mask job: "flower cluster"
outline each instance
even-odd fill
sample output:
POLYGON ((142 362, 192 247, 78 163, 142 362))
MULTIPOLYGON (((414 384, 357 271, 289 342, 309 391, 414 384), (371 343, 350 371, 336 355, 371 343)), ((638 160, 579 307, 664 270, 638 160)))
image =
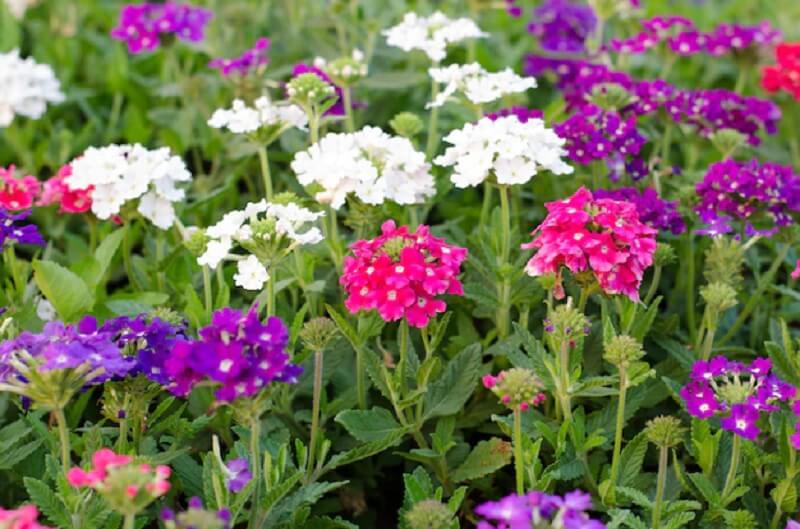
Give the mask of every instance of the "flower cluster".
POLYGON ((778 403, 793 400, 797 393, 797 388, 770 374, 771 362, 768 358, 757 358, 749 366, 718 355, 708 361, 700 360, 693 365, 689 382, 680 390, 680 395, 684 400, 688 413, 695 417, 705 420, 717 415, 722 417, 720 423, 722 428, 750 440, 755 440, 761 431, 757 423, 762 414, 778 410, 778 403))
POLYGON ((595 198, 630 202, 635 205, 640 220, 656 230, 670 232, 675 235, 679 235, 685 231, 686 225, 678 210, 678 202, 663 200, 653 188, 646 188, 640 191, 632 187, 627 187, 611 190, 597 190, 593 191, 595 198))
POLYGON ((533 109, 521 106, 514 106, 500 109, 496 112, 489 113, 485 114, 485 117, 492 120, 496 120, 503 117, 515 116, 520 122, 524 123, 532 119, 543 119, 544 115, 543 111, 538 109, 533 109))
POLYGON ((629 38, 621 39, 612 39, 607 47, 616 52, 630 54, 641 54, 665 41, 671 51, 680 55, 708 54, 714 56, 720 56, 754 47, 765 47, 780 43, 782 34, 765 21, 757 25, 751 26, 736 24, 721 24, 709 32, 700 31, 690 20, 678 16, 655 17, 642 21, 643 31, 629 38))
POLYGON ((120 13, 118 24, 111 31, 111 36, 115 39, 126 43, 130 53, 136 54, 157 49, 161 43, 161 36, 166 35, 174 35, 182 41, 199 42, 203 40, 205 27, 213 16, 212 12, 206 9, 188 4, 181 4, 171 1, 164 3, 146 2, 139 4, 129 4, 123 7, 120 13))
POLYGON ((484 386, 500 398, 502 403, 513 410, 525 411, 531 406, 536 406, 546 399, 545 394, 541 391, 543 387, 542 383, 531 370, 523 368, 513 368, 501 372, 496 376, 489 374, 485 375, 482 380, 484 386))
POLYGON ((217 129, 225 129, 236 134, 250 134, 263 129, 270 138, 274 139, 283 131, 293 127, 304 129, 308 122, 306 114, 299 106, 292 104, 275 104, 268 98, 262 96, 255 100, 253 106, 249 106, 243 101, 238 99, 234 100, 230 109, 217 109, 209 120, 207 125, 217 129))
POLYGON ((304 186, 314 185, 319 190, 315 195, 316 200, 324 204, 329 204, 335 209, 339 209, 349 195, 353 194, 364 203, 378 205, 390 200, 403 205, 420 203, 435 193, 435 183, 423 153, 416 150, 410 140, 402 137, 392 136, 375 127, 368 126, 354 133, 329 133, 305 151, 298 152, 291 164, 292 170, 297 174, 298 180, 304 186))
POLYGON ((438 11, 427 17, 423 17, 411 12, 405 14, 401 23, 383 31, 389 45, 401 49, 406 52, 417 50, 424 52, 432 62, 439 63, 445 58, 447 46, 469 39, 485 37, 486 35, 473 21, 467 18, 451 19, 442 13, 438 11))
POLYGON ((573 169, 560 158, 565 155, 564 142, 553 130, 546 128, 542 119, 535 118, 522 122, 515 115, 493 119, 484 117, 476 123, 466 123, 462 129, 452 130, 443 140, 451 146, 433 162, 441 166, 455 166, 450 180, 459 188, 479 185, 493 174, 498 184, 524 184, 542 169, 548 170, 557 175, 572 173, 573 169))
POLYGON ((340 87, 350 86, 367 75, 368 69, 364 54, 361 50, 355 49, 350 55, 341 57, 332 61, 328 61, 321 57, 316 57, 313 62, 314 67, 325 73, 325 74, 335 86, 340 87))
POLYGON ((31 212, 29 211, 16 214, 11 214, 0 208, 0 250, 7 244, 23 244, 44 246, 45 242, 35 224, 17 224, 30 216, 31 212))
POLYGON ((41 190, 41 184, 33 175, 27 175, 17 178, 15 175, 16 166, 12 165, 7 168, 0 167, 0 207, 9 210, 15 211, 28 209, 32 207, 41 190))
POLYGON ((549 214, 533 232, 534 240, 521 247, 539 249, 526 265, 526 273, 535 276, 554 273, 560 285, 561 266, 565 266, 574 274, 590 272, 604 291, 609 294, 622 294, 637 302, 639 298, 638 291, 645 269, 652 265, 656 244, 655 235, 657 231, 643 223, 640 219, 635 205, 630 202, 595 198, 590 191, 582 187, 573 195, 566 199, 545 204, 549 214))
POLYGON ((581 53, 585 51, 585 42, 592 33, 597 25, 597 17, 590 6, 574 3, 569 0, 547 0, 535 9, 532 22, 528 26, 528 31, 538 38, 541 48, 547 51, 561 53, 581 53))
POLYGON ((768 66, 763 69, 762 86, 769 92, 776 92, 780 90, 786 91, 800 102, 800 43, 782 43, 775 48, 775 56, 777 64, 768 66))
POLYGON ((185 191, 176 187, 178 183, 190 181, 192 177, 181 157, 171 155, 169 148, 149 150, 138 144, 128 145, 111 145, 99 148, 91 147, 71 163, 71 174, 63 179, 70 191, 87 191, 91 200, 91 210, 99 219, 108 219, 119 214, 127 202, 138 199, 137 211, 159 228, 167 230, 175 223, 176 215, 173 204, 184 199, 185 191))
POLYGON ((90 186, 85 189, 72 189, 67 185, 66 181, 72 174, 72 167, 69 163, 60 168, 54 176, 44 182, 43 190, 36 205, 42 206, 46 206, 54 204, 59 204, 59 211, 65 213, 74 213, 72 214, 84 213, 90 210, 92 205, 91 193, 94 187, 90 186))
POLYGON ((419 226, 413 233, 405 226, 397 227, 394 221, 387 221, 381 226, 382 234, 371 240, 360 240, 350 245, 354 256, 345 256, 340 282, 348 293, 344 304, 351 313, 367 310, 376 310, 385 321, 394 321, 405 318, 409 325, 421 328, 426 326, 431 318, 446 309, 446 303, 437 297, 444 294, 463 295, 463 288, 458 276, 467 254, 466 248, 449 245, 444 240, 431 235, 428 226, 419 226))
POLYGON ((0 54, 0 129, 9 126, 17 115, 34 119, 38 119, 44 114, 48 103, 59 103, 64 101, 65 97, 61 90, 60 83, 50 65, 36 63, 32 58, 21 59, 18 49, 14 49, 9 52, 0 54))
POLYGON ((509 68, 496 72, 488 72, 479 63, 471 63, 467 64, 454 64, 443 67, 433 67, 429 69, 429 73, 434 82, 446 84, 444 89, 430 102, 425 107, 429 108, 442 106, 452 96, 458 92, 462 93, 473 104, 480 105, 494 101, 511 94, 522 93, 529 89, 537 86, 536 79, 532 77, 521 77, 509 68))
POLYGON ((215 311, 210 325, 199 330, 199 340, 178 340, 164 366, 172 381, 170 391, 181 396, 188 395, 195 385, 206 380, 219 386, 215 394, 219 400, 229 402, 241 397, 254 396, 273 381, 294 383, 303 370, 290 362, 285 349, 288 342, 288 330, 280 318, 270 317, 265 324, 260 321, 256 307, 245 312, 230 308, 225 308, 215 311))
POLYGON ((796 175, 791 166, 784 166, 770 162, 760 163, 755 159, 745 163, 732 160, 726 160, 710 165, 703 179, 695 186, 699 201, 696 210, 703 222, 712 226, 715 234, 733 231, 730 220, 746 221, 746 231, 751 234, 763 229, 760 233, 771 233, 778 228, 793 223, 792 214, 800 211, 800 176, 796 175))
POLYGON ((0 528, 5 529, 52 529, 38 523, 39 511, 34 505, 25 505, 13 510, 7 510, 0 507, 0 528))
POLYGON ((114 511, 126 515, 133 515, 141 511, 156 499, 166 494, 170 488, 169 478, 172 470, 166 465, 151 466, 145 463, 135 463, 132 456, 119 455, 106 447, 94 453, 92 457, 92 468, 87 471, 75 466, 67 472, 67 480, 72 487, 88 487, 94 489, 107 501, 114 511))
POLYGON ((211 511, 204 509, 202 501, 199 497, 191 497, 188 502, 188 509, 182 512, 176 513, 170 509, 166 508, 162 510, 160 516, 165 525, 166 529, 230 529, 231 523, 231 514, 229 510, 224 508, 217 511, 211 511))
POLYGON ((477 525, 477 529, 531 529, 541 527, 543 522, 552 529, 606 529, 602 522, 591 518, 587 512, 592 508, 591 496, 578 489, 563 496, 551 495, 536 490, 522 495, 513 494, 496 501, 487 502, 476 507, 475 511, 481 518, 477 525))
POLYGON ((243 76, 264 66, 268 63, 268 58, 267 53, 270 43, 268 38, 262 37, 257 39, 253 47, 245 51, 238 57, 230 59, 222 58, 216 58, 209 62, 209 67, 215 69, 219 70, 222 75, 227 77, 234 73, 243 76))
MULTIPOLYGON (((336 97, 336 99, 325 112, 325 115, 337 117, 345 115, 343 89, 335 84, 329 75, 322 69, 316 66, 301 63, 294 66, 292 72, 292 81, 302 76, 312 74, 325 84, 331 95, 336 97)), ((287 93, 291 98, 294 94, 291 93, 291 86, 287 86, 287 93)), ((309 97, 320 97, 326 94, 309 94, 309 97)))

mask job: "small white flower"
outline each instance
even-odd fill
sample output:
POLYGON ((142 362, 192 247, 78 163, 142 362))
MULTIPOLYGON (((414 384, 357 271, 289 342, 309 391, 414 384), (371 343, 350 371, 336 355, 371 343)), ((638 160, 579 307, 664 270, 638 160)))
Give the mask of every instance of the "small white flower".
POLYGON ((225 128, 234 134, 243 134, 252 133, 264 127, 276 127, 280 130, 293 127, 303 129, 307 126, 307 117, 304 111, 299 106, 292 104, 274 104, 268 97, 260 97, 254 103, 253 107, 247 106, 245 102, 238 99, 234 100, 230 109, 217 109, 208 121, 208 125, 218 129, 225 128))
POLYGON ((36 313, 40 320, 44 322, 49 322, 55 320, 56 316, 57 316, 56 311, 52 304, 44 298, 39 298, 36 307, 36 313))
POLYGON ((17 20, 21 20, 28 9, 36 4, 39 0, 5 0, 5 3, 9 11, 13 17, 17 20))
POLYGON ((407 52, 414 50, 421 50, 435 63, 442 61, 446 55, 446 49, 449 44, 454 44, 468 39, 479 38, 487 36, 473 21, 467 18, 451 19, 438 11, 427 17, 422 17, 412 12, 406 13, 401 23, 383 31, 389 45, 407 52))
POLYGON ((22 59, 19 54, 19 50, 15 49, 7 53, 0 53, 0 128, 9 126, 16 115, 27 117, 33 119, 39 119, 45 112, 48 103, 59 103, 64 101, 65 97, 61 90, 60 82, 55 76, 53 69, 49 65, 36 63, 32 58, 22 59))
POLYGON ((482 104, 492 102, 510 94, 520 93, 537 86, 535 78, 519 76, 509 68, 498 72, 488 72, 476 62, 462 65, 455 64, 440 68, 429 68, 429 74, 434 81, 445 84, 444 88, 435 99, 427 104, 427 108, 442 106, 447 100, 457 92, 462 92, 467 99, 475 104, 482 104))
POLYGON ((311 227, 306 231, 300 232, 304 227, 306 223, 314 222, 321 217, 324 216, 324 212, 313 212, 294 203, 290 203, 285 205, 279 204, 268 204, 267 216, 275 218, 276 222, 276 231, 280 234, 286 236, 298 244, 303 245, 317 244, 324 239, 323 235, 318 227, 311 227))
POLYGON ((198 264, 202 266, 207 266, 212 269, 215 269, 229 254, 233 246, 232 240, 229 238, 222 238, 208 241, 205 252, 197 259, 198 264))
POLYGON ((255 255, 249 255, 248 257, 237 262, 237 272, 234 276, 235 284, 240 287, 247 290, 261 290, 268 279, 269 275, 266 269, 261 263, 255 255))

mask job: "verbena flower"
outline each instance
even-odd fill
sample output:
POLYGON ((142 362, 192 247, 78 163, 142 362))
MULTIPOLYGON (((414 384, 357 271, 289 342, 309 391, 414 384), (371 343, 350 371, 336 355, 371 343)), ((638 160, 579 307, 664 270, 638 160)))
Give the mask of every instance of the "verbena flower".
POLYGON ((8 510, 0 508, 0 528, 7 529, 53 529, 40 524, 38 522, 39 513, 37 508, 33 505, 24 505, 16 509, 8 510))
POLYGON ((159 228, 165 230, 170 228, 177 219, 173 204, 184 199, 185 191, 177 187, 178 183, 190 181, 192 176, 181 158, 171 154, 169 148, 149 150, 138 144, 128 145, 112 145, 102 147, 91 147, 80 156, 71 162, 72 173, 63 180, 71 191, 87 190, 91 199, 91 210, 99 219, 108 219, 119 214, 129 202, 137 200, 137 211, 159 228))
POLYGON ((217 109, 209 120, 207 125, 219 129, 224 128, 235 134, 250 134, 263 129, 270 140, 274 140, 284 131, 292 127, 296 128, 305 129, 308 122, 306 114, 299 106, 292 104, 275 104, 269 98, 262 96, 255 100, 253 106, 249 106, 243 101, 238 99, 234 100, 230 109, 217 109))
POLYGON ((45 112, 48 104, 61 103, 66 98, 61 90, 60 82, 55 76, 53 69, 47 64, 39 64, 32 58, 21 59, 18 49, 14 49, 9 52, 0 54, 0 129, 9 126, 17 115, 34 119, 39 119, 45 112))
POLYGON ((734 230, 730 223, 734 220, 744 222, 748 233, 770 234, 779 228, 793 223, 792 215, 800 211, 800 179, 791 166, 785 166, 770 162, 761 163, 756 160, 741 162, 729 159, 710 165, 702 181, 697 184, 695 189, 700 201, 695 209, 701 220, 713 228, 712 234, 726 233, 734 230))
POLYGON ((351 313, 376 309, 384 321, 394 321, 404 318, 410 326, 424 328, 435 315, 446 311, 446 303, 438 297, 445 294, 463 295, 463 288, 458 276, 467 254, 466 248, 449 245, 444 240, 431 235, 428 226, 419 226, 413 233, 405 226, 397 227, 394 221, 389 220, 381 226, 381 235, 373 239, 357 241, 351 245, 353 255, 344 257, 343 272, 340 281, 348 294, 344 304, 351 313))
POLYGON ((204 38, 205 27, 214 15, 210 10, 188 4, 181 4, 171 1, 164 3, 146 2, 139 4, 129 4, 123 7, 120 13, 118 24, 111 31, 112 38, 125 42, 130 53, 136 54, 157 49, 161 43, 161 37, 165 35, 175 35, 179 40, 191 42, 201 42, 204 38))
POLYGON ((489 374, 485 375, 482 380, 484 386, 498 396, 503 404, 513 410, 525 411, 531 406, 535 406, 544 401, 546 397, 542 390, 544 386, 532 370, 521 368, 513 368, 501 372, 496 376, 489 374))
POLYGON ((324 72, 326 75, 335 86, 340 88, 349 86, 361 79, 367 76, 368 68, 364 54, 361 50, 355 49, 349 56, 345 56, 329 61, 321 57, 316 57, 313 62, 314 67, 324 72))
POLYGON ((295 383, 303 368, 291 363, 285 349, 288 342, 288 329, 278 317, 271 317, 263 324, 258 317, 258 311, 255 307, 246 312, 230 308, 221 309, 214 312, 211 324, 200 329, 198 340, 179 340, 174 346, 165 366, 172 383, 168 389, 177 395, 185 396, 199 383, 206 381, 218 387, 215 395, 220 401, 231 402, 238 398, 254 396, 273 382, 295 383))
POLYGON ((669 201, 662 199, 654 189, 646 188, 640 191, 633 187, 627 187, 611 190, 596 190, 592 192, 595 198, 605 198, 633 203, 636 207, 640 220, 651 227, 660 231, 668 231, 675 235, 679 235, 685 231, 686 225, 678 210, 678 201, 669 201))
POLYGON ((249 464, 247 459, 243 458, 237 458, 229 461, 223 465, 223 472, 225 476, 225 482, 227 489, 234 493, 241 491, 252 479, 252 475, 249 469, 249 464))
POLYGON ((167 529, 230 529, 231 520, 232 516, 230 511, 224 508, 216 511, 212 511, 204 509, 202 501, 199 497, 191 497, 188 502, 188 508, 184 511, 178 513, 166 508, 161 511, 160 517, 167 529))
POLYGON ((445 58, 448 46, 470 39, 481 38, 487 36, 473 21, 467 18, 451 19, 441 12, 437 11, 428 17, 424 17, 411 12, 405 14, 401 23, 383 31, 388 45, 399 48, 406 52, 417 50, 424 52, 432 62, 439 63, 445 58))
MULTIPOLYGON (((328 88, 331 92, 331 96, 336 96, 336 101, 325 111, 324 115, 329 116, 345 116, 344 99, 342 87, 336 85, 327 73, 323 70, 313 65, 309 65, 304 63, 300 63, 295 65, 292 71, 292 79, 294 80, 304 75, 311 74, 315 76, 328 85, 328 88)), ((288 96, 292 97, 291 90, 291 85, 287 89, 288 96)), ((323 94, 317 94, 318 97, 323 94)))
POLYGON ((546 51, 562 53, 580 53, 585 51, 585 42, 592 33, 597 25, 597 17, 590 6, 574 3, 569 0, 547 0, 534 10, 533 18, 527 27, 529 32, 538 38, 540 47, 546 51))
POLYGON ((479 105, 492 102, 510 94, 521 93, 537 86, 536 79, 532 77, 521 77, 509 68, 496 72, 488 72, 479 63, 471 63, 467 64, 454 64, 443 67, 433 67, 429 69, 429 73, 434 82, 446 84, 433 101, 427 103, 426 108, 443 106, 447 100, 457 93, 462 93, 472 104, 479 105))
POLYGON ((592 518, 588 512, 592 507, 591 495, 577 489, 562 496, 547 494, 536 490, 522 495, 513 494, 496 501, 485 502, 474 509, 481 518, 477 525, 477 529, 534 529, 545 525, 552 529, 605 529, 605 524, 592 518))
POLYGON ((495 112, 485 114, 485 117, 492 120, 496 120, 503 117, 515 116, 520 122, 524 123, 532 119, 543 119, 544 115, 543 111, 538 109, 533 109, 521 106, 515 106, 503 108, 495 112))
POLYGON ((655 236, 657 231, 643 223, 640 219, 635 205, 629 202, 594 197, 590 191, 582 187, 569 198, 545 204, 549 214, 533 232, 534 240, 521 246, 526 249, 535 248, 537 252, 526 265, 526 272, 534 277, 554 273, 557 285, 561 284, 561 270, 564 266, 574 274, 590 272, 600 287, 608 294, 622 294, 637 302, 639 298, 638 291, 646 268, 652 265, 656 244, 655 236))
POLYGON ((27 175, 17 178, 15 175, 16 166, 12 165, 7 168, 0 167, 0 207, 12 211, 25 210, 32 207, 41 190, 41 185, 37 179, 31 175, 27 175))
POLYGON ((388 200, 404 205, 420 203, 435 194, 435 182, 424 154, 416 149, 408 138, 392 136, 375 127, 368 126, 354 133, 329 133, 305 151, 298 152, 290 165, 302 185, 320 189, 314 196, 317 201, 339 210, 348 196, 354 196, 366 204, 379 205, 388 200))
POLYGON ((701 360, 694 363, 689 381, 680 391, 680 395, 684 400, 688 413, 700 419, 707 419, 720 415, 722 428, 750 440, 755 440, 761 431, 757 424, 762 415, 779 409, 778 403, 787 402, 794 398, 797 392, 795 387, 770 374, 771 362, 768 358, 757 358, 750 365, 728 360, 720 355, 707 361, 701 360))
POLYGON ((762 85, 765 90, 769 92, 786 91, 796 100, 800 101, 800 43, 781 43, 775 49, 775 57, 777 64, 764 67, 762 73, 762 85))
POLYGON ((227 77, 233 74, 244 76, 252 72, 260 69, 268 63, 268 58, 267 54, 270 44, 270 39, 263 37, 257 39, 253 47, 245 51, 238 57, 230 59, 222 58, 213 59, 209 63, 210 68, 219 70, 222 75, 227 77))
POLYGON ((15 214, 11 214, 0 207, 0 250, 7 244, 23 244, 45 246, 45 242, 36 225, 32 224, 22 224, 21 221, 23 221, 31 215, 30 211, 15 214))
POLYGON ((542 169, 548 170, 558 175, 572 173, 573 169, 560 158, 567 153, 563 148, 565 141, 552 130, 546 127, 541 119, 532 118, 522 123, 515 115, 495 119, 483 118, 476 123, 466 123, 462 129, 453 130, 444 138, 444 142, 451 144, 444 153, 435 159, 434 163, 441 166, 455 166, 450 180, 459 188, 479 185, 493 175, 499 184, 524 184, 542 169))
POLYGON ((59 211, 63 213, 70 213, 74 214, 87 212, 91 209, 92 203, 91 194, 94 189, 92 185, 85 189, 72 189, 67 185, 66 181, 72 174, 72 167, 69 163, 60 168, 54 176, 44 182, 43 189, 38 201, 36 205, 45 206, 56 204, 60 205, 59 211))

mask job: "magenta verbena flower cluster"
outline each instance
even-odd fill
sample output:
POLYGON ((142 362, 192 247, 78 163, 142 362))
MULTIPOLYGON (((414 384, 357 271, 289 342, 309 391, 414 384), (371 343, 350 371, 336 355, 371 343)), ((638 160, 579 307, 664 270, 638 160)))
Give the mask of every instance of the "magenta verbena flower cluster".
POLYGON ((191 42, 199 42, 203 40, 205 35, 205 27, 213 16, 213 12, 204 8, 188 4, 182 4, 171 1, 163 3, 147 2, 139 4, 128 4, 121 10, 118 25, 110 31, 112 37, 126 43, 129 51, 134 54, 156 50, 161 44, 163 35, 173 35, 181 40, 191 42))
POLYGON ((583 491, 576 490, 560 496, 532 490, 526 494, 513 494, 496 501, 487 502, 476 507, 475 511, 481 518, 477 525, 477 529, 534 529, 540 527, 548 527, 564 529, 605 529, 605 524, 591 517, 589 512, 592 508, 591 496, 583 491))

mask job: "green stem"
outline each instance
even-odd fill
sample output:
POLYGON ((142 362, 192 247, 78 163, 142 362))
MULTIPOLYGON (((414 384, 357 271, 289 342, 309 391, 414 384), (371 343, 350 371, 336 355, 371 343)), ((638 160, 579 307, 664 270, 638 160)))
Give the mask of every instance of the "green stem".
POLYGON ((250 430, 250 462, 252 478, 254 485, 252 507, 249 525, 250 529, 255 529, 254 521, 259 520, 261 483, 260 472, 261 468, 260 445, 260 439, 261 423, 259 415, 255 414, 251 419, 250 430))
POLYGON ((314 469, 314 461, 317 450, 317 439, 319 432, 320 410, 323 374, 323 350, 315 351, 313 388, 312 399, 312 414, 307 475, 310 477, 314 469))
POLYGON ((706 333, 703 342, 701 357, 704 360, 709 360, 713 346, 716 329, 715 327, 711 327, 709 326, 706 331, 706 333))
POLYGON ((364 360, 363 356, 364 354, 363 347, 360 346, 355 349, 356 355, 356 376, 357 396, 359 409, 365 410, 367 406, 366 397, 367 397, 366 392, 364 360))
POLYGON ((648 306, 654 297, 657 291, 658 285, 659 285, 662 271, 662 266, 656 264, 654 268, 654 273, 649 287, 646 295, 644 299, 644 304, 648 306))
POLYGON ((123 529, 135 529, 135 515, 133 514, 126 514, 124 517, 123 529))
POLYGON ((659 453, 659 460, 656 495, 653 511, 652 524, 652 529, 658 529, 660 524, 661 515, 664 492, 667 474, 668 456, 668 448, 665 446, 661 446, 659 453))
POLYGON ((692 341, 696 338, 695 331, 696 333, 695 290, 695 258, 694 239, 690 231, 687 235, 687 257, 685 265, 687 267, 685 279, 685 294, 687 327, 692 341))
POLYGON ((110 143, 114 138, 122 107, 124 97, 122 92, 115 92, 112 103, 112 107, 107 124, 104 136, 105 140, 104 143, 110 143))
POLYGON ((117 451, 120 453, 125 453, 127 450, 128 426, 127 418, 121 418, 119 425, 119 435, 117 443, 117 451))
POLYGON ((615 500, 615 490, 618 476, 621 453, 622 441, 622 436, 624 425, 625 408, 627 385, 627 375, 624 367, 620 366, 619 374, 620 378, 618 402, 616 418, 616 427, 610 475, 610 483, 607 496, 610 504, 613 504, 615 500))
POLYGON ((347 132, 351 133, 355 131, 355 125, 353 112, 352 99, 351 87, 347 86, 342 88, 343 98, 343 103, 345 111, 345 125, 347 132))
POLYGON ((499 294, 498 298, 500 302, 497 312, 496 320, 498 331, 498 337, 502 339, 509 335, 510 298, 511 290, 510 278, 507 276, 506 265, 509 264, 511 241, 509 195, 508 186, 503 185, 498 186, 500 198, 501 210, 502 236, 500 248, 499 265, 501 277, 501 281, 499 285, 499 294))
POLYGON ((275 280, 274 276, 275 274, 275 270, 272 270, 267 280, 266 292, 267 302, 267 316, 275 316, 275 280))
POLYGON ((312 109, 310 112, 306 112, 309 114, 309 137, 311 144, 317 143, 319 139, 319 135, 320 119, 316 109, 312 109))
POLYGON ((571 398, 569 394, 570 375, 569 370, 569 346, 566 341, 561 345, 560 356, 560 363, 559 367, 560 375, 560 402, 562 407, 562 411, 565 420, 570 421, 571 419, 571 398))
POLYGON ((483 197, 480 220, 481 225, 486 225, 488 221, 491 210, 492 194, 492 188, 491 184, 487 181, 485 181, 483 187, 483 197))
POLYGON ((95 251, 97 246, 97 219, 93 215, 89 214, 86 218, 89 229, 89 250, 93 255, 95 251))
POLYGON ((53 412, 57 425, 58 430, 61 454, 62 469, 65 473, 69 470, 71 463, 70 455, 71 453, 69 435, 67 422, 63 408, 56 408, 53 412))
POLYGON ((516 484, 517 494, 524 494, 524 465, 522 439, 522 430, 521 426, 522 420, 521 415, 521 411, 518 407, 513 410, 514 424, 513 439, 514 461, 516 480, 516 484))
MULTIPOLYGON (((429 116, 428 131, 426 150, 426 159, 431 160, 436 152, 438 145, 438 133, 437 129, 438 125, 438 119, 439 107, 437 106, 431 108, 429 116)), ((439 91, 438 83, 433 79, 431 82, 431 101, 434 101, 438 95, 439 91)))
POLYGON ((205 302, 206 316, 209 322, 211 320, 211 316, 213 309, 213 301, 211 280, 210 273, 210 268, 204 265, 202 268, 203 276, 204 298, 205 302))
POLYGON ((132 263, 132 237, 131 233, 132 229, 132 222, 130 222, 123 228, 125 231, 123 241, 123 266, 129 283, 133 288, 133 289, 138 291, 138 284, 134 279, 132 263))
POLYGON ((397 368, 399 373, 401 394, 405 397, 406 383, 406 378, 405 374, 407 358, 408 338, 409 332, 408 325, 405 319, 402 319, 399 326, 398 333, 399 360, 397 368))
POLYGON ((163 232, 159 231, 156 236, 155 240, 156 260, 155 258, 156 272, 156 280, 159 292, 166 292, 165 281, 165 275, 162 269, 162 262, 164 258, 164 246, 165 242, 163 232))
POLYGON ((724 487, 722 493, 722 497, 723 499, 729 495, 732 490, 736 480, 740 459, 741 443, 740 436, 734 433, 733 434, 730 464, 724 487))
POLYGON ((273 190, 270 167, 269 166, 269 162, 267 146, 263 144, 258 151, 263 182, 264 184, 265 194, 267 201, 271 201, 273 196, 273 190))

